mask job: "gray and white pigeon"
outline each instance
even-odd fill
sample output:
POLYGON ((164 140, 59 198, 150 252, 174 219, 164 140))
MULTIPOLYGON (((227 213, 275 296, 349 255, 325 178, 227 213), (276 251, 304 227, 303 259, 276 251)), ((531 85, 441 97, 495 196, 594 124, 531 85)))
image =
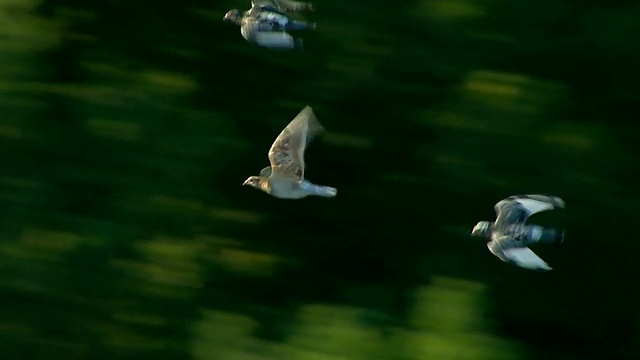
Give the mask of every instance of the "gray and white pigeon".
POLYGON ((315 24, 293 19, 288 15, 293 12, 298 12, 306 10, 312 11, 313 7, 311 3, 291 0, 252 0, 250 9, 244 12, 237 9, 233 9, 227 12, 223 18, 224 21, 235 24, 240 26, 241 34, 248 42, 262 47, 274 49, 303 49, 302 38, 295 38, 288 32, 299 32, 317 29, 315 24))
POLYGON ((496 222, 481 221, 472 229, 472 236, 484 237, 490 239, 487 245, 490 251, 501 260, 530 270, 553 270, 550 266, 531 250, 528 246, 537 243, 558 244, 564 242, 564 230, 547 228, 535 225, 527 225, 526 221, 531 215, 543 211, 566 207, 564 202, 560 197, 540 195, 515 195, 499 201, 494 207, 497 217, 496 222))
POLYGON ((333 197, 338 193, 336 188, 314 184, 304 179, 305 167, 304 154, 306 147, 315 135, 324 130, 316 118, 311 107, 306 106, 285 128, 276 139, 269 150, 268 157, 271 165, 262 169, 259 176, 251 176, 242 184, 255 187, 275 197, 283 199, 298 199, 310 196, 333 197))

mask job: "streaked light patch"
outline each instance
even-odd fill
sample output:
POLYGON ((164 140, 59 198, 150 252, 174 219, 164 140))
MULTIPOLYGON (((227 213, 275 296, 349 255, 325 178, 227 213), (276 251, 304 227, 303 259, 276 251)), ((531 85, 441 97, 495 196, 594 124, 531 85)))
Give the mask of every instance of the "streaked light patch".
POLYGON ((137 124, 120 121, 105 119, 90 119, 87 123, 89 131, 99 136, 113 138, 123 140, 134 140, 138 139, 139 131, 139 125, 137 124))
POLYGON ((361 148, 371 148, 373 145, 373 141, 370 139, 362 137, 340 133, 331 132, 327 132, 323 134, 323 141, 336 145, 345 146, 349 146, 361 148))
POLYGON ((265 216, 259 213, 241 210, 237 210, 225 208, 212 208, 208 211, 210 216, 221 220, 229 221, 233 221, 246 223, 255 224, 263 223, 265 220, 265 216))
POLYGON ((432 18, 439 20, 445 20, 449 21, 454 20, 464 20, 482 16, 485 12, 482 7, 469 0, 431 0, 427 1, 423 1, 418 4, 415 13, 418 13, 420 16, 432 18))

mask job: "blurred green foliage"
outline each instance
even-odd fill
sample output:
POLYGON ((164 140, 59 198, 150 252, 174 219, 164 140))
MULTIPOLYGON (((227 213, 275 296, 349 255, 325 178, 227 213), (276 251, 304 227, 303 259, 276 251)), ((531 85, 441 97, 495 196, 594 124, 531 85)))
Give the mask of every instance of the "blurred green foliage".
POLYGON ((631 1, 493 0, 317 1, 317 11, 304 16, 318 23, 318 31, 305 35, 305 53, 279 52, 252 47, 241 38, 239 29, 220 21, 228 9, 249 7, 249 1, 160 1, 0 0, 0 204, 0 352, 2 359, 192 359, 196 360, 323 359, 633 359, 640 357, 640 315, 635 254, 640 249, 633 224, 639 216, 637 116, 639 111, 640 5, 631 1), (538 224, 567 227, 568 241, 562 247, 537 249, 555 270, 542 275, 511 267, 493 257, 481 241, 467 236, 475 222, 493 218, 493 203, 511 194, 555 193, 567 200, 567 211, 536 215, 538 224), (327 130, 307 151, 308 179, 340 189, 337 198, 278 201, 240 184, 267 164, 266 151, 283 126, 306 104, 311 105, 327 130))

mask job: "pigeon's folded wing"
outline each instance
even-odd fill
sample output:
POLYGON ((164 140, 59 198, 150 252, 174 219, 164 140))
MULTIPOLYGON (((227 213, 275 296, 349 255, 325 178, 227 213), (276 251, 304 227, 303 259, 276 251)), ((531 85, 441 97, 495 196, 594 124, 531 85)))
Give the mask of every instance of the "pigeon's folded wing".
POLYGON ((272 171, 271 166, 266 166, 268 167, 263 168, 260 172, 259 176, 267 178, 271 176, 272 171))
POLYGON ((515 248, 509 249, 503 251, 504 255, 511 261, 517 265, 524 268, 528 269, 537 270, 552 270, 552 268, 529 248, 515 248))
POLYGON ((324 130, 316 118, 311 107, 307 106, 297 115, 277 137, 269 151, 269 160, 271 164, 273 173, 284 176, 293 177, 300 179, 304 178, 304 170, 305 166, 304 159, 304 154, 306 147, 315 135, 324 130))

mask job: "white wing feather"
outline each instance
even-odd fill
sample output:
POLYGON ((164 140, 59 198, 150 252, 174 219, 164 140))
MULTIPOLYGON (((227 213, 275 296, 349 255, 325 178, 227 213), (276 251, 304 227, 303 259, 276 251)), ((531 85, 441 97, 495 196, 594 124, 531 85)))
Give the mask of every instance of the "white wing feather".
POLYGON ((555 207, 550 203, 536 200, 532 199, 528 199, 516 199, 515 201, 521 204, 526 210, 530 215, 543 211, 552 209, 555 207))
POLYGON ((506 257, 515 262, 518 266, 529 269, 541 270, 552 270, 552 268, 529 248, 514 248, 512 249, 504 250, 503 252, 506 257))

